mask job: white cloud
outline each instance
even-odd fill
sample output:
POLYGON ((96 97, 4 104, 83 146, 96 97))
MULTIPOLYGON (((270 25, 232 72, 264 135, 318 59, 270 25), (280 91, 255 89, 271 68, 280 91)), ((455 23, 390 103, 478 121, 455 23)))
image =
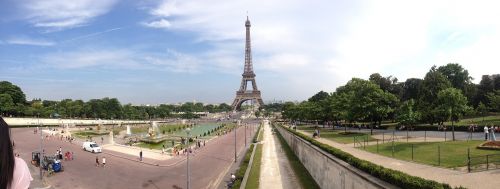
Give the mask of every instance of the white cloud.
POLYGON ((168 20, 162 19, 159 20, 148 22, 143 23, 143 25, 148 27, 155 28, 168 28, 172 25, 171 24, 168 20))
POLYGON ((40 27, 57 30, 81 26, 86 24, 96 17, 107 13, 118 0, 73 0, 69 1, 51 0, 45 0, 41 1, 37 0, 28 0, 22 2, 21 6, 23 7, 26 16, 35 27, 40 27))
POLYGON ((85 49, 68 52, 63 52, 51 53, 43 56, 41 60, 43 63, 51 67, 59 69, 84 69, 88 68, 132 70, 155 70, 171 72, 192 73, 198 73, 201 68, 202 61, 195 57, 172 50, 168 50, 164 52, 158 53, 145 52, 137 50, 117 49, 95 49, 91 50, 85 49))
POLYGON ((13 37, 6 40, 6 43, 10 44, 19 45, 24 45, 43 46, 52 46, 56 44, 55 42, 49 40, 43 39, 37 39, 26 37, 13 37))

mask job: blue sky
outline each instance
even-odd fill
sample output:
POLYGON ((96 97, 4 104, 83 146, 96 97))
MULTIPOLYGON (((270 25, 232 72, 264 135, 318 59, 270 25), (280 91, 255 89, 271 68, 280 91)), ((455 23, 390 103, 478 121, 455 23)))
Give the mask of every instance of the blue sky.
POLYGON ((276 100, 303 100, 320 90, 333 91, 353 77, 367 78, 371 73, 377 72, 398 77, 402 81, 411 77, 422 78, 431 66, 455 62, 462 64, 478 82, 482 74, 496 74, 500 69, 500 18, 499 4, 495 1, 330 1, 270 0, 266 1, 236 0, 232 1, 212 0, 148 0, 144 1, 126 0, 77 0, 67 1, 45 0, 2 0, 0 7, 0 80, 8 80, 22 87, 29 99, 34 98, 58 100, 67 98, 88 100, 92 98, 115 97, 125 103, 143 104, 174 103, 194 100, 209 103, 231 102, 240 83, 244 60, 244 22, 248 11, 252 25, 252 46, 257 83, 265 101, 276 100))

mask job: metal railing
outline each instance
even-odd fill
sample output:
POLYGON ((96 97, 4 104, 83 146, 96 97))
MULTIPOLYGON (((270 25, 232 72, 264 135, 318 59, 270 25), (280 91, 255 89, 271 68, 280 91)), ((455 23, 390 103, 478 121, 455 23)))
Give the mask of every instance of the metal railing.
POLYGON ((484 171, 487 170, 494 169, 498 169, 500 164, 500 154, 490 154, 482 156, 470 156, 470 151, 468 154, 467 164, 468 172, 484 171))

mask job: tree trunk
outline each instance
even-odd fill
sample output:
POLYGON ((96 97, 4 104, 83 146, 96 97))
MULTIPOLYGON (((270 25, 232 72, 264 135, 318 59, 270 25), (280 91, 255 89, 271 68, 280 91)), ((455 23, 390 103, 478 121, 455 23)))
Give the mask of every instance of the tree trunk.
POLYGON ((455 140, 455 135, 454 131, 455 133, 454 122, 452 119, 451 123, 452 121, 452 138, 454 142, 455 140))

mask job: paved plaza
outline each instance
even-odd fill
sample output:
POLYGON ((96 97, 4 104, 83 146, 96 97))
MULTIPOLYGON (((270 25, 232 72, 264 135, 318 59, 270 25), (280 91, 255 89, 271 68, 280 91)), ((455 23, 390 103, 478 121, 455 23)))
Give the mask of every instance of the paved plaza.
MULTIPOLYGON (((65 171, 46 177, 43 183, 39 181, 38 169, 29 164, 34 180, 32 188, 59 188, 90 189, 97 188, 101 189, 108 188, 128 188, 132 189, 143 188, 186 188, 186 156, 182 155, 169 158, 161 159, 148 157, 147 153, 144 154, 144 160, 140 162, 138 156, 128 153, 120 153, 115 151, 107 150, 105 145, 103 153, 95 154, 83 151, 79 142, 73 144, 53 138, 54 139, 45 139, 43 144, 46 154, 55 154, 57 150, 61 147, 63 152, 70 151, 74 152, 74 160, 70 161, 63 161, 65 171), (100 160, 106 156, 106 167, 96 167, 95 162, 97 156, 100 160)), ((191 181, 191 188, 216 188, 223 180, 227 173, 228 168, 234 163, 234 134, 231 132, 207 142, 206 146, 195 151, 190 157, 191 181)), ((40 136, 33 134, 33 128, 12 128, 11 132, 16 145, 16 151, 28 164, 31 160, 31 152, 39 149, 40 145, 40 136)), ((244 127, 237 128, 237 150, 238 154, 242 154, 244 147, 244 127)), ((247 141, 251 141, 252 136, 248 132, 247 137, 247 141)))

